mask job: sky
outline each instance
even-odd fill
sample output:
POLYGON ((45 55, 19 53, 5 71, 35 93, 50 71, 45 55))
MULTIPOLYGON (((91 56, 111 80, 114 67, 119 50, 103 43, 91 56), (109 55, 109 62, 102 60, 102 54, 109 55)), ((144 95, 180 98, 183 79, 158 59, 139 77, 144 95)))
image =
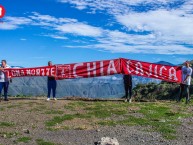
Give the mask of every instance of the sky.
POLYGON ((50 59, 55 64, 63 64, 101 60, 114 59, 119 57, 136 60, 150 62, 166 61, 175 64, 180 64, 186 60, 193 60, 193 0, 13 0, 0 0, 0 5, 4 6, 6 10, 5 16, 0 19, 0 59, 6 59, 9 65, 28 67, 45 66, 50 59))

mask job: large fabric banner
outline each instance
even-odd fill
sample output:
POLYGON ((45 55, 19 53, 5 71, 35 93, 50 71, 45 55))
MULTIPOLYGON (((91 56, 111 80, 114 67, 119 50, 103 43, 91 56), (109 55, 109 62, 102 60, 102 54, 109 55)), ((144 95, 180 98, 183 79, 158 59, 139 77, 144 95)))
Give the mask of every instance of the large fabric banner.
POLYGON ((87 78, 91 77, 104 76, 116 74, 120 74, 121 70, 120 69, 120 59, 115 59, 113 60, 105 60, 101 61, 89 62, 80 63, 70 64, 56 65, 57 74, 56 72, 57 79, 63 79, 80 78, 87 78))
POLYGON ((175 66, 164 65, 152 63, 144 62, 140 61, 132 60, 121 58, 121 73, 124 74, 129 74, 134 75, 151 78, 159 79, 164 80, 170 82, 181 82, 181 67, 175 66))
POLYGON ((57 65, 40 67, 30 68, 12 68, 3 70, 7 73, 7 76, 11 78, 15 77, 36 76, 53 76, 57 79, 64 79, 83 78, 96 77, 101 76, 105 76, 117 74, 129 74, 134 75, 151 78, 159 79, 164 80, 170 82, 176 82, 180 83, 181 81, 181 67, 175 66, 164 65, 133 60, 126 59, 122 58, 119 59, 107 60, 100 61, 86 62, 70 64, 61 64, 57 65))
POLYGON ((26 68, 11 68, 3 70, 7 73, 7 75, 9 78, 18 77, 35 76, 54 76, 55 78, 56 74, 56 67, 54 66, 45 66, 43 67, 26 68))

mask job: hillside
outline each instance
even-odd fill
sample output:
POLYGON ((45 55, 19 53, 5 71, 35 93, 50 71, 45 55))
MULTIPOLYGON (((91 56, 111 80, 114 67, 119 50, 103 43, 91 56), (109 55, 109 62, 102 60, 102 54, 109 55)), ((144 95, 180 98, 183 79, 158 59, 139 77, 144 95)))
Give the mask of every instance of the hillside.
MULTIPOLYGON (((174 100, 178 98, 179 97, 180 89, 180 85, 175 83, 170 83, 163 81, 162 82, 158 84, 152 83, 144 84, 140 84, 136 85, 136 86, 133 90, 134 96, 136 100, 146 99, 149 100, 165 100, 169 99, 170 100, 174 100)), ((192 79, 190 89, 190 95, 193 99, 193 73, 192 75, 192 79)), ((192 59, 191 64, 192 70, 193 68, 193 61, 192 59)))
MULTIPOLYGON (((119 98, 123 96, 124 94, 124 89, 123 84, 122 75, 115 75, 113 76, 109 76, 103 77, 75 79, 59 80, 57 82, 57 97, 61 97, 76 96, 80 97, 99 98, 119 98)), ((45 77, 24 77, 22 78, 14 78, 12 83, 10 85, 9 94, 12 96, 18 96, 16 95, 23 96, 46 96, 47 92, 47 78, 45 77)), ((159 80, 151 79, 135 76, 133 78, 133 86, 134 86, 139 83, 145 84, 151 82, 159 83, 160 81, 159 80)))

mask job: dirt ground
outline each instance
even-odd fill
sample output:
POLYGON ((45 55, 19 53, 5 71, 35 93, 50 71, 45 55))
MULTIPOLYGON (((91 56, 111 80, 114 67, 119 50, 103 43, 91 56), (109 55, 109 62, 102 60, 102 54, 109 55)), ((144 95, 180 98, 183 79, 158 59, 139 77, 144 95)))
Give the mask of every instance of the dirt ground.
MULTIPOLYGON (((73 109, 69 104, 75 102, 72 100, 61 100, 53 101, 55 100, 47 101, 44 99, 33 100, 29 99, 15 99, 17 100, 3 101, 0 102, 0 144, 3 145, 21 144, 22 145, 39 145, 44 143, 48 144, 75 145, 93 145, 103 137, 107 136, 110 137, 115 137, 119 141, 120 145, 139 145, 143 144, 150 145, 150 144, 155 145, 171 145, 193 145, 193 117, 185 118, 181 119, 182 124, 178 127, 176 133, 178 137, 172 140, 165 139, 159 132, 153 132, 147 131, 152 128, 149 126, 126 126, 122 125, 110 126, 99 126, 101 125, 90 123, 94 121, 93 120, 82 118, 67 120, 55 125, 55 128, 51 130, 47 125, 46 127, 46 122, 50 120, 55 116, 59 116, 65 114, 77 114, 86 113, 85 109, 73 109), (57 112, 52 112, 53 109, 57 112)), ((137 107, 130 106, 131 111, 140 109, 137 107)), ((111 116, 111 120, 118 120, 119 118, 111 116)), ((136 114, 137 117, 142 117, 144 115, 136 114)), ((193 111, 193 109, 190 105, 189 109, 193 111)))

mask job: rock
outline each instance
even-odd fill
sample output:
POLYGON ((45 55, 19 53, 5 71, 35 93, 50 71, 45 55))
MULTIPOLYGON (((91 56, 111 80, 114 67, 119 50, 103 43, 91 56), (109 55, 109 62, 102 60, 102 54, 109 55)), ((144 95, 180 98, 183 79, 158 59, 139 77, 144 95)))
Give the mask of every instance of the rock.
POLYGON ((30 134, 30 131, 27 129, 23 129, 24 133, 29 134, 30 134))
POLYGON ((117 139, 115 138, 106 137, 102 137, 101 139, 102 140, 95 144, 98 145, 119 145, 119 143, 117 139))

